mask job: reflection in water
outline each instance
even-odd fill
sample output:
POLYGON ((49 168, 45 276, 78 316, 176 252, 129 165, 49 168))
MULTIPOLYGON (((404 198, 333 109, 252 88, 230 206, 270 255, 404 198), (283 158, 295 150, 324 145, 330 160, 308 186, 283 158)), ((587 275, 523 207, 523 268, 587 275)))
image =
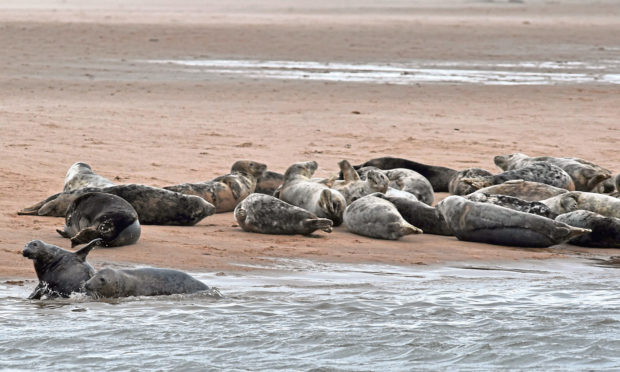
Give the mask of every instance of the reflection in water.
POLYGON ((193 274, 209 285, 218 287, 224 295, 220 300, 208 295, 172 296, 94 301, 86 296, 48 301, 25 300, 34 283, 23 286, 0 284, 0 369, 128 369, 309 370, 320 368, 335 370, 381 370, 442 369, 454 366, 468 369, 531 368, 607 369, 620 367, 620 339, 620 295, 617 270, 566 260, 534 261, 488 265, 480 264, 451 267, 330 264, 303 260, 278 260, 270 267, 254 267, 254 271, 219 276, 215 274, 193 274))

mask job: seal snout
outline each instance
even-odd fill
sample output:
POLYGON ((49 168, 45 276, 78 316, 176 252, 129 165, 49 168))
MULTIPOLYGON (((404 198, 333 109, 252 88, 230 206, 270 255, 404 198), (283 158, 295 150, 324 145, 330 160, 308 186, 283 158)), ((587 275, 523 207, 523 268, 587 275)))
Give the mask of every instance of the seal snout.
POLYGON ((22 251, 22 255, 27 258, 31 258, 35 255, 35 251, 42 243, 42 242, 38 240, 33 240, 25 245, 22 251))

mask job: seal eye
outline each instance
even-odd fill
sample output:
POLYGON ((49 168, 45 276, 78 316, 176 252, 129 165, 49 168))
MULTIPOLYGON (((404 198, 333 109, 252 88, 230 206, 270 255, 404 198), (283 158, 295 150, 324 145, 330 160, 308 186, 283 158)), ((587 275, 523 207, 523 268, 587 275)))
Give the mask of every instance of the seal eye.
POLYGON ((101 277, 100 276, 100 281, 101 283, 105 283, 105 278, 101 277))

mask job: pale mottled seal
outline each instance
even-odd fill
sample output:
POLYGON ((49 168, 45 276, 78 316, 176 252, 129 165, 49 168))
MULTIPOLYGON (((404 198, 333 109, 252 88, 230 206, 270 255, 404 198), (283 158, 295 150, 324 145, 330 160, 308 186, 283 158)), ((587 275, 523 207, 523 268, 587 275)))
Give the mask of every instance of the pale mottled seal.
POLYGON ((493 185, 500 184, 507 181, 520 179, 521 180, 543 183, 557 187, 566 189, 570 191, 574 190, 574 184, 571 177, 565 171, 558 167, 548 163, 542 162, 538 162, 519 169, 512 170, 491 176, 484 176, 472 178, 462 178, 461 181, 472 185, 475 189, 479 189, 493 185))
POLYGON ((361 235, 375 238, 396 240, 406 235, 422 233, 422 230, 412 225, 403 219, 394 205, 388 201, 373 194, 361 198, 355 201, 347 207, 344 213, 344 224, 350 232, 361 235))
POLYGON ((533 182, 521 180, 510 180, 498 185, 489 186, 476 191, 490 194, 511 196, 519 198, 523 200, 532 201, 538 201, 569 192, 565 189, 559 188, 549 185, 537 182, 533 182))
POLYGON ((406 169, 405 168, 403 173, 399 172, 402 169, 382 170, 376 167, 368 166, 360 168, 356 171, 363 180, 367 179, 371 173, 381 172, 387 177, 388 172, 395 171, 391 175, 389 186, 384 193, 390 196, 406 198, 412 200, 419 201, 419 197, 423 197, 427 202, 434 199, 434 197, 432 189, 428 183, 424 181, 417 182, 416 176, 413 177, 413 181, 411 185, 407 185, 412 187, 402 187, 406 185, 401 181, 399 184, 399 178, 407 178, 407 174, 404 172, 414 172, 406 169), (417 189, 416 186, 420 186, 417 189))
POLYGON ((34 240, 26 244, 22 252, 23 256, 33 260, 35 269, 39 282, 36 288, 29 297, 29 299, 40 299, 43 295, 50 298, 57 297, 68 297, 75 292, 82 292, 84 283, 94 275, 94 269, 86 261, 86 257, 91 250, 96 246, 102 243, 102 239, 95 239, 87 245, 75 252, 71 252, 50 244, 47 244, 39 240, 34 240))
POLYGON ((76 198, 67 210, 65 218, 65 226, 63 230, 57 230, 60 235, 71 240, 73 246, 86 243, 98 238, 103 239, 105 246, 112 247, 134 244, 140 238, 141 230, 138 215, 132 206, 125 200, 115 195, 102 193, 87 193, 76 198))
POLYGON ((571 212, 577 210, 587 210, 609 217, 620 218, 620 199, 615 198, 607 195, 595 193, 585 192, 573 191, 540 201, 557 214, 562 214, 571 212))
POLYGON ((150 296, 180 294, 186 294, 209 290, 208 286, 183 272, 171 269, 147 268, 120 270, 106 268, 98 271, 92 278, 86 282, 85 286, 87 294, 95 298, 108 297, 150 296))
POLYGON ((331 232, 333 223, 330 219, 318 217, 312 213, 304 209, 292 205, 269 195, 254 193, 249 196, 238 204, 234 211, 234 216, 240 227, 244 230, 250 232, 270 234, 300 234, 307 235, 317 230, 321 230, 327 232, 331 232))
POLYGON ((432 205, 434 200, 433 188, 430 182, 418 172, 409 169, 401 168, 397 168, 395 169, 385 170, 384 173, 390 181, 390 186, 410 193, 416 196, 417 199, 425 204, 432 205))
POLYGON ((559 215, 555 220, 572 226, 584 228, 592 230, 592 232, 570 240, 569 243, 581 246, 604 248, 620 248, 620 218, 608 217, 589 211, 581 210, 559 215))
POLYGON ((590 232, 590 230, 573 227, 541 216, 517 211, 492 204, 472 202, 460 196, 451 196, 438 203, 437 207, 442 213, 451 229, 459 240, 471 241, 502 245, 526 247, 546 247, 564 242, 580 235, 590 232))
POLYGON ((532 157, 522 153, 514 153, 509 155, 501 155, 495 156, 494 160, 495 164, 503 170, 512 170, 526 167, 538 162, 543 162, 555 165, 567 172, 574 182, 576 191, 592 191, 602 182, 610 178, 612 174, 609 170, 592 163, 579 158, 561 158, 548 156, 532 157))
POLYGON ((259 193, 265 194, 273 196, 275 192, 282 184, 284 179, 284 175, 279 173, 267 170, 261 175, 257 178, 257 182, 256 187, 254 192, 259 193))
POLYGON ((376 193, 374 196, 385 199, 394 205, 400 214, 406 221, 422 230, 426 234, 443 235, 450 236, 454 235, 447 224, 441 212, 437 209, 419 201, 392 195, 376 193))
POLYGON ((535 214, 544 217, 554 219, 557 215, 547 206, 541 202, 533 201, 528 201, 515 197, 504 195, 496 195, 480 192, 475 192, 464 197, 467 199, 475 202, 488 203, 527 213, 535 214))
POLYGON ((235 162, 231 168, 231 173, 223 176, 217 177, 210 181, 198 183, 187 183, 164 187, 164 189, 188 195, 195 195, 203 198, 216 207, 216 213, 232 211, 236 205, 255 190, 257 182, 257 178, 264 173, 266 169, 266 165, 258 162, 247 160, 241 160, 235 162))
POLYGON ((340 192, 329 188, 326 184, 312 181, 311 178, 319 165, 314 161, 295 163, 288 168, 284 176, 284 181, 278 196, 281 200, 309 211, 318 217, 327 218, 333 221, 335 227, 342 223, 342 218, 346 204, 346 200, 340 192))
POLYGON ((429 181, 432 187, 435 192, 445 192, 449 191, 449 183, 456 170, 444 167, 428 165, 401 158, 389 157, 383 157, 381 158, 376 158, 354 167, 356 170, 363 167, 372 166, 384 170, 399 168, 409 169, 419 173, 429 181))
POLYGON ((83 188, 71 192, 58 194, 46 199, 45 204, 38 203, 19 212, 21 214, 26 214, 46 216, 64 217, 68 208, 75 199, 84 194, 91 192, 99 192, 117 195, 131 204, 138 214, 140 223, 144 224, 165 225, 194 225, 202 219, 215 213, 215 207, 203 199, 197 196, 182 194, 159 188, 144 185, 130 184, 100 188, 83 188))
POLYGON ((478 189, 470 184, 471 183, 462 182, 462 178, 477 178, 482 177, 493 176, 492 172, 479 168, 469 168, 467 169, 461 170, 455 173, 451 179, 449 183, 449 193, 453 195, 467 195, 477 190, 478 189))
POLYGON ((109 180, 93 172, 92 168, 88 164, 81 162, 75 162, 69 169, 66 175, 63 192, 68 192, 83 188, 101 188, 111 186, 115 186, 115 184, 109 180))
POLYGON ((333 184, 332 188, 340 192, 345 198, 347 205, 364 196, 377 192, 383 193, 387 191, 390 181, 386 175, 379 170, 376 171, 372 170, 366 173, 365 179, 363 181, 347 160, 343 160, 338 163, 343 175, 344 181, 337 181, 333 184))

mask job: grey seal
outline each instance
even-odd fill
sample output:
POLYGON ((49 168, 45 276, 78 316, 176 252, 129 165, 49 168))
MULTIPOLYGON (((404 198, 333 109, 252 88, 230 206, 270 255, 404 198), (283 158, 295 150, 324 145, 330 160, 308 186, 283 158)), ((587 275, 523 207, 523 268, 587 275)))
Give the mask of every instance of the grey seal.
POLYGON ((614 188, 615 186, 615 191, 611 192, 610 196, 618 198, 620 198, 620 174, 619 174, 615 177, 614 188))
POLYGON ((284 178, 283 174, 267 170, 263 174, 258 177, 256 187, 254 192, 274 196, 275 191, 282 185, 284 178))
POLYGON ((177 270, 156 268, 146 268, 119 270, 106 268, 99 271, 91 278, 85 284, 86 293, 94 298, 107 297, 151 296, 181 294, 189 294, 209 290, 209 287, 200 281, 183 272, 177 270))
POLYGON ((472 202, 461 196, 451 196, 438 203, 437 207, 442 213, 451 229, 459 240, 471 241, 510 246, 529 247, 547 247, 564 242, 583 234, 590 232, 590 230, 574 227, 537 215, 517 211, 507 208, 491 204, 472 202))
POLYGON ((113 182, 97 174, 92 170, 91 166, 83 162, 76 162, 68 169, 65 180, 63 192, 68 192, 83 188, 101 188, 111 186, 116 186, 113 182))
POLYGON ((355 170, 347 160, 343 160, 338 163, 343 175, 344 181, 335 181, 332 188, 340 192, 345 198, 347 205, 364 196, 377 192, 384 193, 387 191, 390 181, 386 175, 377 169, 377 171, 371 170, 365 174, 365 178, 363 181, 355 170))
POLYGON ((236 206, 234 212, 234 216, 239 225, 244 231, 269 234, 300 234, 307 235, 317 230, 321 230, 330 233, 332 230, 333 223, 330 219, 324 218, 320 218, 306 210, 292 205, 272 196, 258 193, 253 193, 236 206))
POLYGON ((570 175, 560 168, 551 164, 543 162, 537 162, 522 168, 503 172, 499 174, 491 176, 484 176, 472 178, 462 178, 461 181, 472 185, 475 189, 479 189, 493 185, 500 184, 507 181, 520 179, 527 181, 538 182, 565 189, 570 191, 574 190, 574 184, 570 175))
POLYGON ((376 193, 374 196, 385 199, 394 205, 397 209, 400 215, 409 223, 421 229, 426 234, 450 236, 454 235, 448 225, 443 215, 438 209, 416 200, 412 200, 406 197, 394 196, 376 193))
POLYGON ((557 214, 562 214, 578 210, 587 210, 609 217, 620 218, 620 199, 615 198, 607 195, 587 192, 573 191, 550 198, 541 201, 557 214))
POLYGON ((200 197, 191 195, 186 195, 159 188, 135 184, 120 185, 103 188, 83 188, 71 192, 57 194, 47 198, 45 204, 38 203, 19 212, 19 214, 64 217, 71 203, 81 195, 91 192, 99 192, 111 194, 118 196, 129 202, 138 214, 140 223, 144 224, 165 225, 194 225, 202 219, 215 213, 215 207, 200 197))
POLYGON ((347 207, 344 213, 344 223, 348 230, 356 234, 370 237, 383 239, 396 240, 406 235, 413 234, 421 234, 422 230, 412 225, 403 219, 394 205, 388 201, 373 194, 358 199, 347 207))
POLYGON ((71 239, 72 246, 87 243, 97 238, 103 239, 105 246, 114 247, 133 244, 138 241, 141 231, 138 215, 133 207, 125 200, 115 195, 102 193, 87 193, 76 198, 66 212, 64 229, 56 231, 63 237, 71 239))
POLYGON ((539 201, 569 192, 568 190, 541 183, 521 180, 510 180, 498 185, 489 186, 478 190, 478 192, 490 194, 511 196, 528 201, 539 201))
POLYGON ((570 240, 569 243, 581 246, 604 248, 620 248, 620 218, 608 217, 590 211, 582 210, 578 210, 573 212, 562 214, 556 217, 556 221, 564 223, 572 226, 584 228, 592 230, 592 232, 575 238, 570 240))
POLYGON ((34 266, 39 282, 36 288, 29 297, 29 299, 40 299, 44 296, 49 298, 62 297, 68 297, 73 293, 83 292, 83 284, 94 275, 94 270, 91 265, 86 262, 86 258, 89 252, 96 246, 102 243, 102 239, 95 239, 85 246, 75 252, 68 251, 57 246, 45 243, 39 240, 34 240, 26 244, 22 252, 22 256, 33 260, 34 266))
POLYGON ((477 188, 468 183, 462 181, 463 178, 475 178, 493 176, 492 172, 479 168, 469 168, 467 169, 461 170, 455 173, 451 179, 449 183, 449 193, 453 195, 466 195, 475 192, 477 188))
POLYGON ((503 170, 512 170, 526 167, 538 162, 545 162, 559 167, 569 174, 574 183, 576 191, 592 191, 602 182, 611 178, 612 174, 609 170, 587 161, 579 158, 564 158, 548 156, 532 157, 522 153, 515 153, 507 155, 499 155, 494 157, 495 164, 503 170))
POLYGON ((304 209, 312 213, 321 218, 327 218, 333 221, 335 227, 342 223, 342 218, 346 205, 346 201, 343 195, 336 190, 334 190, 324 183, 312 181, 312 177, 319 165, 314 161, 294 163, 288 168, 284 176, 284 181, 281 189, 279 193, 279 198, 288 203, 304 209))
POLYGON ((391 188, 409 193, 416 197, 416 199, 430 205, 432 205, 434 198, 433 188, 429 181, 423 176, 415 171, 403 168, 397 168, 386 170, 382 170, 376 167, 369 166, 357 169, 357 171, 362 179, 366 179, 370 172, 382 172, 387 176, 390 181, 389 186, 391 188))
POLYGON ((232 165, 230 173, 223 176, 217 177, 210 181, 197 183, 187 183, 164 187, 164 189, 188 195, 192 195, 199 196, 215 206, 217 213, 232 211, 240 201, 255 191, 258 177, 262 175, 266 169, 266 165, 261 163, 249 160, 239 160, 232 165))
POLYGON ((496 205, 523 212, 537 215, 548 218, 554 219, 558 216, 548 206, 540 202, 534 201, 528 201, 520 199, 519 198, 505 195, 496 195, 480 192, 476 192, 465 196, 465 198, 472 201, 482 203, 490 203, 496 205))

